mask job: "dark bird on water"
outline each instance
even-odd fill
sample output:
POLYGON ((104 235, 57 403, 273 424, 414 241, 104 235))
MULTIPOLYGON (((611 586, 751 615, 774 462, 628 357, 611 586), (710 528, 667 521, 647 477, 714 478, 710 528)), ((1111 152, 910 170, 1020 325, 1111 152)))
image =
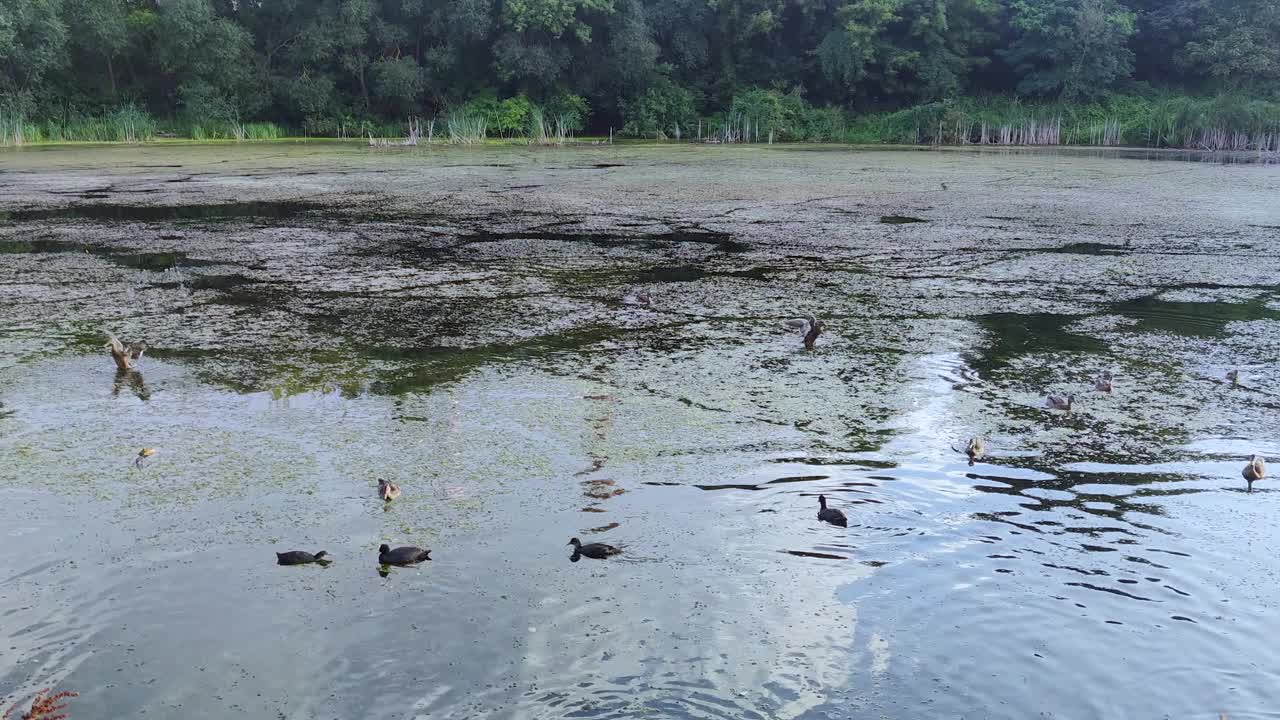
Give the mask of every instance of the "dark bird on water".
POLYGON ((276 553, 277 559, 279 565, 296 565, 309 564, 319 562, 327 555, 327 552, 322 550, 314 554, 303 551, 295 551, 280 553, 276 553))
POLYGON ((412 546, 400 547, 393 549, 386 544, 381 544, 379 550, 379 563, 387 565, 409 566, 430 559, 428 550, 412 546))
POLYGON ((820 509, 817 515, 818 520, 843 527, 847 527, 847 519, 842 511, 832 508, 827 508, 826 499, 824 495, 819 495, 818 498, 820 509))
POLYGON ((380 478, 378 480, 378 491, 379 495, 384 501, 389 502, 399 497, 401 493, 399 487, 395 484, 380 478))
POLYGON ((1252 484, 1256 481, 1263 479, 1265 472, 1265 461, 1261 456, 1253 455, 1243 470, 1242 475, 1246 479, 1248 487, 1248 491, 1252 493, 1252 484))
POLYGON ((808 319, 808 329, 803 339, 804 347, 809 350, 813 349, 819 336, 826 327, 823 321, 810 316, 808 319))
POLYGON ((575 537, 570 540, 568 544, 574 546, 574 555, 575 557, 580 555, 595 559, 604 559, 622 552, 620 549, 613 546, 601 543, 592 543, 584 545, 579 539, 575 537))

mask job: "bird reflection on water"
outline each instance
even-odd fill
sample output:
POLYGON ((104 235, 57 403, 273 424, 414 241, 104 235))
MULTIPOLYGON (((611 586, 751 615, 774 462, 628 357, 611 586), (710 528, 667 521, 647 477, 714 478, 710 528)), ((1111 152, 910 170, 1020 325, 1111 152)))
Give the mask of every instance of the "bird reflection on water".
POLYGON ((143 375, 139 371, 130 369, 118 369, 114 377, 112 387, 112 397, 118 397, 123 389, 127 389, 135 395, 139 400, 146 401, 150 399, 151 393, 144 381, 143 375))

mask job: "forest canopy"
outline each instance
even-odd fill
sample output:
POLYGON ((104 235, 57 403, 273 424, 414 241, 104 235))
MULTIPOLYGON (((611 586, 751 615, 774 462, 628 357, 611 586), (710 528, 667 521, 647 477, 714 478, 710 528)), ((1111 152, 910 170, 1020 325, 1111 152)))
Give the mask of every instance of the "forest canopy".
POLYGON ((487 117, 489 134, 519 133, 533 108, 568 119, 576 129, 613 127, 639 135, 689 128, 701 118, 750 102, 762 113, 787 113, 787 102, 867 114, 960 97, 1011 96, 1037 101, 1096 102, 1118 95, 1234 93, 1253 98, 1274 98, 1280 86, 1280 4, 1273 0, 0 0, 0 105, 33 118, 100 115, 130 107, 155 116, 234 122, 264 120, 321 134, 364 119, 399 121, 408 116, 434 117, 467 106, 487 117))

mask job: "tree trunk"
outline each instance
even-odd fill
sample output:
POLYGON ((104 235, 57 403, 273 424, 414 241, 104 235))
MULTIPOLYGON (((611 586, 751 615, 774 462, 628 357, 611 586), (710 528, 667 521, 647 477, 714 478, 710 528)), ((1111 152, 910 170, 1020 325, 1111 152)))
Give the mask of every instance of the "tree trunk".
POLYGON ((110 91, 113 99, 117 96, 117 88, 113 65, 112 57, 109 53, 106 57, 107 72, 109 80, 110 91))

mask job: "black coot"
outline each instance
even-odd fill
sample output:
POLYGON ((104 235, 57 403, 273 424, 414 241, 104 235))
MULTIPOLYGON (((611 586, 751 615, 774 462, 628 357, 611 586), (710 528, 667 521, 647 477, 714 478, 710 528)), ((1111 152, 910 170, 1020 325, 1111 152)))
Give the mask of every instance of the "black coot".
POLYGON ((314 554, 303 551, 295 551, 280 553, 276 553, 279 565, 298 565, 314 563, 322 560, 328 553, 322 550, 314 554))
POLYGON ((383 543, 379 549, 379 560, 381 564, 402 566, 413 565, 425 560, 430 560, 429 550, 411 546, 400 547, 393 549, 383 543))
POLYGON ((604 559, 613 555, 621 554, 621 550, 613 546, 601 543, 582 544, 577 537, 570 539, 569 544, 575 547, 574 556, 580 555, 595 559, 604 559))
POLYGON ((847 520, 845 515, 840 510, 828 508, 826 504, 826 499, 824 495, 819 495, 818 499, 820 505, 820 509, 817 515, 818 520, 843 527, 847 527, 847 520))

